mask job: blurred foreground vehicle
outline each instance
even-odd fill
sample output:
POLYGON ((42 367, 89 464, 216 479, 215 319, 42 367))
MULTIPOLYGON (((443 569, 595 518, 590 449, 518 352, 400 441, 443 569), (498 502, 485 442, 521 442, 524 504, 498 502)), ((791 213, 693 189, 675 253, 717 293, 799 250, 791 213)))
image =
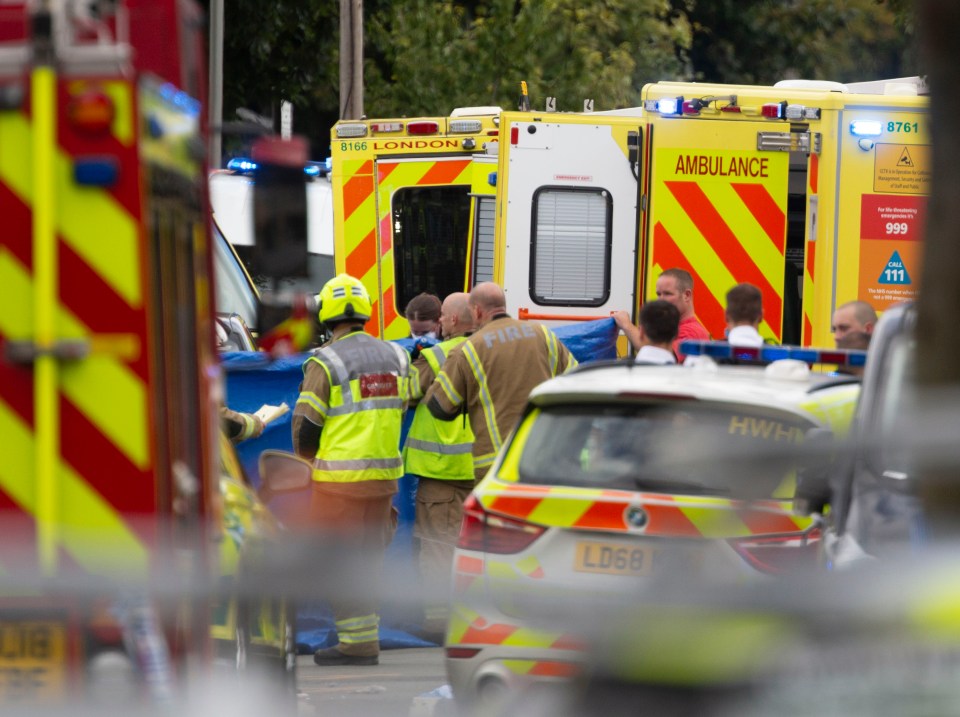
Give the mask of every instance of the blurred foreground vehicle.
MULTIPOLYGON (((270 535, 260 508, 239 485, 221 479, 218 460, 235 461, 231 452, 222 454, 217 419, 219 367, 214 348, 214 256, 204 202, 206 176, 201 111, 206 78, 202 11, 189 0, 129 0, 118 2, 6 3, 0 19, 0 207, 6 223, 0 239, 0 426, 4 437, 0 481, 0 704, 30 713, 47 706, 69 709, 166 704, 186 695, 212 672, 211 618, 221 534, 246 533, 235 573, 246 568, 257 531, 270 535)), ((281 603, 264 623, 278 664, 288 662, 281 603)), ((235 645, 244 621, 238 618, 231 639, 235 645)), ((285 666, 281 680, 292 682, 285 666)))
POLYGON ((831 504, 824 544, 826 559, 831 568, 842 569, 869 557, 884 558, 916 552, 926 541, 926 532, 918 495, 916 460, 921 454, 930 458, 946 449, 945 445, 922 447, 918 442, 929 443, 944 427, 934 425, 939 414, 919 409, 915 392, 915 344, 916 306, 908 303, 895 306, 884 313, 875 329, 852 430, 849 460, 841 462, 833 475, 831 504), (922 416, 933 431, 925 431, 922 416))
POLYGON ((220 581, 215 589, 211 631, 217 656, 233 666, 239 674, 254 678, 273 690, 275 697, 290 706, 296 698, 296 609, 283 593, 263 584, 263 579, 270 571, 267 562, 280 547, 285 535, 277 519, 260 499, 243 470, 231 443, 221 431, 221 469, 220 490, 223 501, 220 543, 220 581))
MULTIPOLYGON (((702 357, 694 366, 648 366, 631 363, 593 364, 540 385, 531 395, 526 414, 489 473, 467 500, 454 566, 454 591, 446 648, 448 674, 457 698, 468 701, 499 695, 507 687, 538 681, 559 681, 581 671, 591 618, 604 611, 604 601, 632 603, 643 588, 679 574, 734 583, 815 566, 818 537, 812 520, 792 513, 795 472, 804 466, 803 440, 812 431, 845 432, 860 387, 855 378, 814 373, 800 360, 778 360, 766 366, 724 366, 702 357), (580 615, 551 622, 545 617, 556 606, 559 615, 580 615)), ((702 344, 716 355, 713 345, 731 356, 728 344, 702 344)), ((804 349, 809 360, 819 360, 814 350, 804 349)), ((790 350, 775 346, 779 356, 790 350)))

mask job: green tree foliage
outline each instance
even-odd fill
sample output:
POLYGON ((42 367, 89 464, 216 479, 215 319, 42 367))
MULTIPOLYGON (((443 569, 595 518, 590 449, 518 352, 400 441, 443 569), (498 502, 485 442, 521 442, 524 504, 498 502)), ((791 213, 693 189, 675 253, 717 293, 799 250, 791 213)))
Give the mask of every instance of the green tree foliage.
POLYGON ((652 79, 686 77, 684 54, 691 34, 683 16, 672 12, 668 0, 597 0, 589 4, 578 0, 491 0, 467 4, 451 0, 401 0, 374 14, 367 26, 368 62, 364 77, 367 84, 367 113, 372 116, 446 114, 455 106, 491 104, 512 107, 516 104, 520 79, 528 82, 534 104, 541 106, 546 96, 556 97, 559 109, 580 109, 584 98, 594 98, 596 109, 638 104, 641 84, 652 79))
MULTIPOLYGON (((453 107, 489 104, 515 108, 520 80, 528 81, 533 108, 543 107, 546 96, 556 97, 559 110, 579 110, 585 98, 593 98, 597 110, 638 104, 643 83, 664 79, 694 79, 735 83, 765 83, 791 76, 849 81, 914 74, 918 71, 911 49, 913 27, 912 0, 574 0, 365 0, 365 111, 368 116, 446 115, 453 107)), ((339 112, 339 3, 334 0, 231 0, 226 3, 224 118, 231 119, 239 106, 275 117, 280 98, 294 102, 294 130, 311 137, 315 156, 325 156, 329 129, 339 112)))
POLYGON ((845 82, 919 74, 913 46, 911 6, 907 0, 710 0, 674 0, 676 11, 687 13, 693 30, 693 42, 690 55, 697 80, 751 84, 768 84, 784 78, 828 79, 845 82))

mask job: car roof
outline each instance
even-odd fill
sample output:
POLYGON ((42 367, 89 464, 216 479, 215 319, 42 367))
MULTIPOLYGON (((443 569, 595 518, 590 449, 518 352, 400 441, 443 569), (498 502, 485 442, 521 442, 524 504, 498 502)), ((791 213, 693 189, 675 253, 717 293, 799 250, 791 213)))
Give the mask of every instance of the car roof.
POLYGON ((593 365, 587 364, 581 369, 544 382, 532 391, 529 402, 537 406, 642 398, 650 400, 671 400, 694 399, 716 402, 736 403, 798 412, 820 392, 836 387, 856 385, 860 382, 854 377, 813 372, 797 361, 777 361, 767 366, 718 365, 712 361, 701 359, 689 365, 646 365, 623 361, 593 365))

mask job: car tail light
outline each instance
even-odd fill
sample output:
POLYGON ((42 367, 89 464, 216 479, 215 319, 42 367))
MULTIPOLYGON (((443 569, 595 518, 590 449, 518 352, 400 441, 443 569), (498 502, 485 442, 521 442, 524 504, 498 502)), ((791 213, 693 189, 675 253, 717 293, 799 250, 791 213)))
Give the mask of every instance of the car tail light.
POLYGON ((463 518, 458 544, 458 548, 498 554, 508 554, 520 552, 529 546, 544 533, 545 528, 519 520, 493 515, 486 511, 474 495, 470 495, 464 503, 463 518))
POLYGON ((752 567, 764 573, 782 574, 812 569, 816 566, 819 552, 820 530, 815 530, 808 533, 782 536, 741 539, 729 541, 732 547, 752 567))
POLYGON ((446 649, 446 655, 448 658, 463 659, 468 659, 474 657, 480 652, 480 648, 448 647, 446 649))

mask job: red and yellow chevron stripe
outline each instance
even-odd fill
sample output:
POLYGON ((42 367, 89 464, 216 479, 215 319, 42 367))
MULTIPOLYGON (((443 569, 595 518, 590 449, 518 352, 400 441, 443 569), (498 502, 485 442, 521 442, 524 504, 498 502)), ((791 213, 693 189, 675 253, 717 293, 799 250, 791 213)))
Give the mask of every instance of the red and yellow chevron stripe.
POLYGON ((810 517, 792 515, 792 502, 771 500, 747 503, 723 498, 671 496, 660 494, 633 493, 624 491, 533 486, 488 481, 477 492, 478 499, 489 512, 544 526, 637 534, 637 529, 628 524, 626 517, 629 509, 640 507, 647 513, 648 521, 642 531, 644 535, 662 537, 698 537, 716 539, 730 539, 761 535, 794 533, 803 531, 811 525, 810 517))
POLYGON ((546 631, 503 622, 491 622, 478 613, 463 605, 457 604, 452 607, 447 636, 447 645, 496 645, 576 651, 583 651, 585 646, 582 639, 570 633, 546 631))
POLYGON ((342 161, 342 225, 337 227, 338 243, 336 250, 338 269, 358 278, 363 282, 372 298, 373 314, 366 326, 367 331, 387 339, 404 338, 408 333, 407 323, 402 315, 402 307, 397 306, 394 268, 392 214, 392 198, 397 191, 407 187, 471 184, 470 158, 455 157, 424 160, 386 159, 376 163, 371 159, 342 161))
MULTIPOLYGON (((724 305, 726 292, 737 283, 748 282, 760 287, 764 297, 764 319, 760 330, 779 342, 782 330, 783 278, 785 257, 788 156, 765 152, 766 177, 761 179, 702 176, 691 178, 675 171, 689 150, 659 148, 656 152, 653 193, 657 198, 651 207, 653 227, 650 276, 654 278, 663 270, 676 267, 689 271, 694 278, 697 289, 695 293, 697 314, 713 337, 723 337, 725 328, 724 305)), ((742 154, 725 150, 710 150, 709 155, 726 160, 742 154)))
MULTIPOLYGON (((94 138, 81 135, 66 121, 66 112, 57 112, 52 184, 55 250, 59 278, 53 312, 56 337, 88 342, 90 354, 81 360, 61 363, 58 372, 59 453, 54 464, 56 491, 51 508, 56 519, 58 562, 95 573, 145 571, 149 547, 155 539, 158 494, 154 475, 155 449, 152 440, 148 322, 145 291, 145 249, 141 226, 141 194, 133 86, 123 81, 101 81, 94 84, 112 98, 116 111, 109 133, 94 138), (121 179, 110 189, 78 185, 73 179, 73 160, 77 154, 115 157, 121 179)), ((0 214, 8 219, 0 238, 0 342, 34 340, 36 250, 32 242, 38 188, 31 178, 35 127, 30 110, 0 112, 0 214)), ((4 437, 4 460, 0 462, 0 509, 35 541, 38 519, 46 519, 37 486, 34 366, 0 361, 0 432, 4 437)), ((88 86, 84 81, 57 82, 53 101, 61 108, 88 86)))

